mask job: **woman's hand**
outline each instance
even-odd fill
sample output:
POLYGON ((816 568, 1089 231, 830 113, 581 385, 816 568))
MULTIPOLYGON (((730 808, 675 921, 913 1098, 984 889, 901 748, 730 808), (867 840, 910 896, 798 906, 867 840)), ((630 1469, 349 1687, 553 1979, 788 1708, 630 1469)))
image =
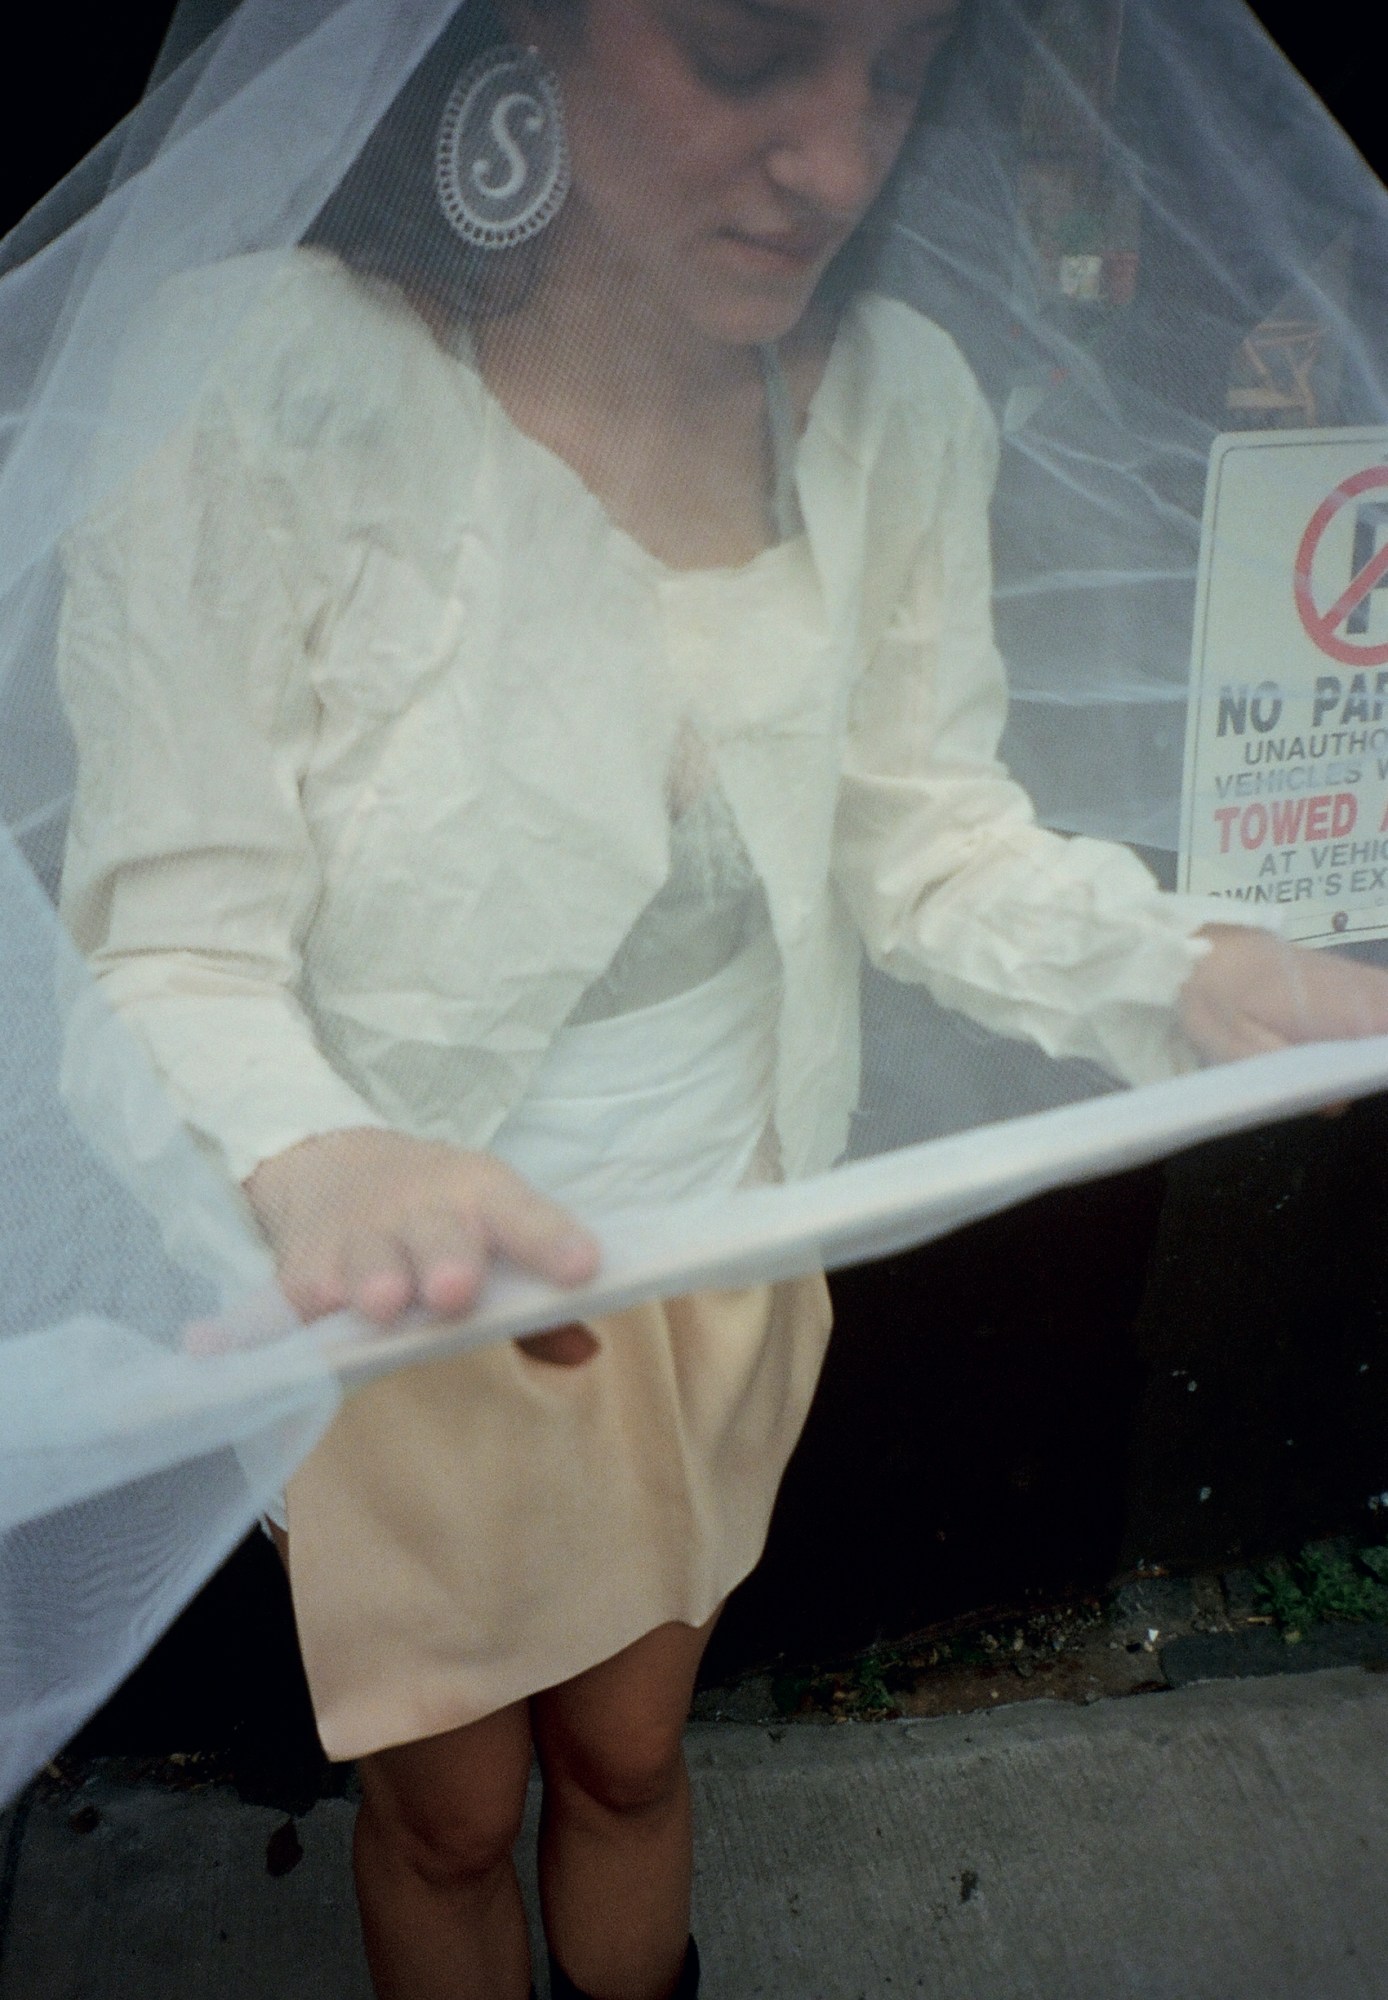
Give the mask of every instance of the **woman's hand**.
MULTIPOLYGON (((599 1246, 567 1215, 495 1158, 386 1130, 363 1128, 313 1137, 261 1163, 244 1183, 245 1193, 274 1253, 281 1289, 304 1321, 349 1308, 382 1325, 392 1324, 412 1305, 439 1316, 460 1316, 474 1305, 492 1258, 499 1255, 555 1285, 580 1285, 597 1274, 599 1246)), ((598 1345, 590 1330, 575 1324, 519 1342, 534 1357, 570 1366, 589 1358, 598 1345)))
POLYGON ((1335 1040, 1388 1032, 1388 973, 1334 953, 1299 949, 1262 930, 1215 924, 1199 932, 1213 946, 1190 975, 1176 1002, 1183 1028, 1202 1054, 1213 1061, 1239 1058, 1313 1040, 1335 1040))

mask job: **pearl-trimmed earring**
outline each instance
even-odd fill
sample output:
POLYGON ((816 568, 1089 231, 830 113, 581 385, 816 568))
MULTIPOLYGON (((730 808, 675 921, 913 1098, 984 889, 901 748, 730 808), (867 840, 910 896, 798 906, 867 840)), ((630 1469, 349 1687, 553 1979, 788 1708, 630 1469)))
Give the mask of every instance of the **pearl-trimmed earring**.
POLYGON ((435 142, 435 185, 440 205, 450 225, 469 245, 486 250, 512 249, 541 233, 559 214, 571 186, 570 158, 557 77, 536 48, 507 43, 487 51, 457 77, 444 109, 435 142))

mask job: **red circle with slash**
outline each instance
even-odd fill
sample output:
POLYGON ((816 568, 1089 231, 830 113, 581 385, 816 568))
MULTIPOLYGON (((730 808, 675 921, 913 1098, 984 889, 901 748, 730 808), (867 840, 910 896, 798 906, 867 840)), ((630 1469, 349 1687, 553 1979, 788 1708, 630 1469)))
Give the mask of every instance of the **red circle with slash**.
POLYGON ((1317 607, 1312 588, 1312 570, 1321 542, 1330 524, 1347 504, 1366 492, 1388 488, 1388 466, 1381 465, 1365 469, 1342 482, 1315 511, 1302 539, 1295 562, 1294 581, 1296 604, 1305 631, 1320 650, 1344 665, 1367 667, 1388 664, 1388 643, 1358 644, 1338 635, 1342 626, 1370 592, 1388 580, 1388 542, 1376 552, 1351 581, 1347 589, 1324 612, 1317 607))

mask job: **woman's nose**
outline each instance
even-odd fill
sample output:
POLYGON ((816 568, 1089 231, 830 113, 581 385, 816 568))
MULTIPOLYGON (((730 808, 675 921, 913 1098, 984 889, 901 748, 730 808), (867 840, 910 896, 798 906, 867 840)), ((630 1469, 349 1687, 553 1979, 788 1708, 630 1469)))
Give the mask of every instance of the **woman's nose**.
POLYGON ((873 95, 869 78, 847 65, 819 79, 816 87, 799 96, 766 162, 777 187, 838 221, 853 222, 871 202, 881 182, 883 165, 873 119, 873 95))

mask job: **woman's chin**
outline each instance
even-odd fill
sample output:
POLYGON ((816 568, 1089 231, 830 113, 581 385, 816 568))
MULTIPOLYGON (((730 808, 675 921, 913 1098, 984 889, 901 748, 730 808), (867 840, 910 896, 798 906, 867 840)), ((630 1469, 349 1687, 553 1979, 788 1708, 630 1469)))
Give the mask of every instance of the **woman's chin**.
POLYGON ((817 274, 792 287, 784 285, 769 289, 710 292, 699 303, 697 317, 701 330, 716 340, 731 346, 762 345, 784 339, 801 323, 814 297, 817 274))

